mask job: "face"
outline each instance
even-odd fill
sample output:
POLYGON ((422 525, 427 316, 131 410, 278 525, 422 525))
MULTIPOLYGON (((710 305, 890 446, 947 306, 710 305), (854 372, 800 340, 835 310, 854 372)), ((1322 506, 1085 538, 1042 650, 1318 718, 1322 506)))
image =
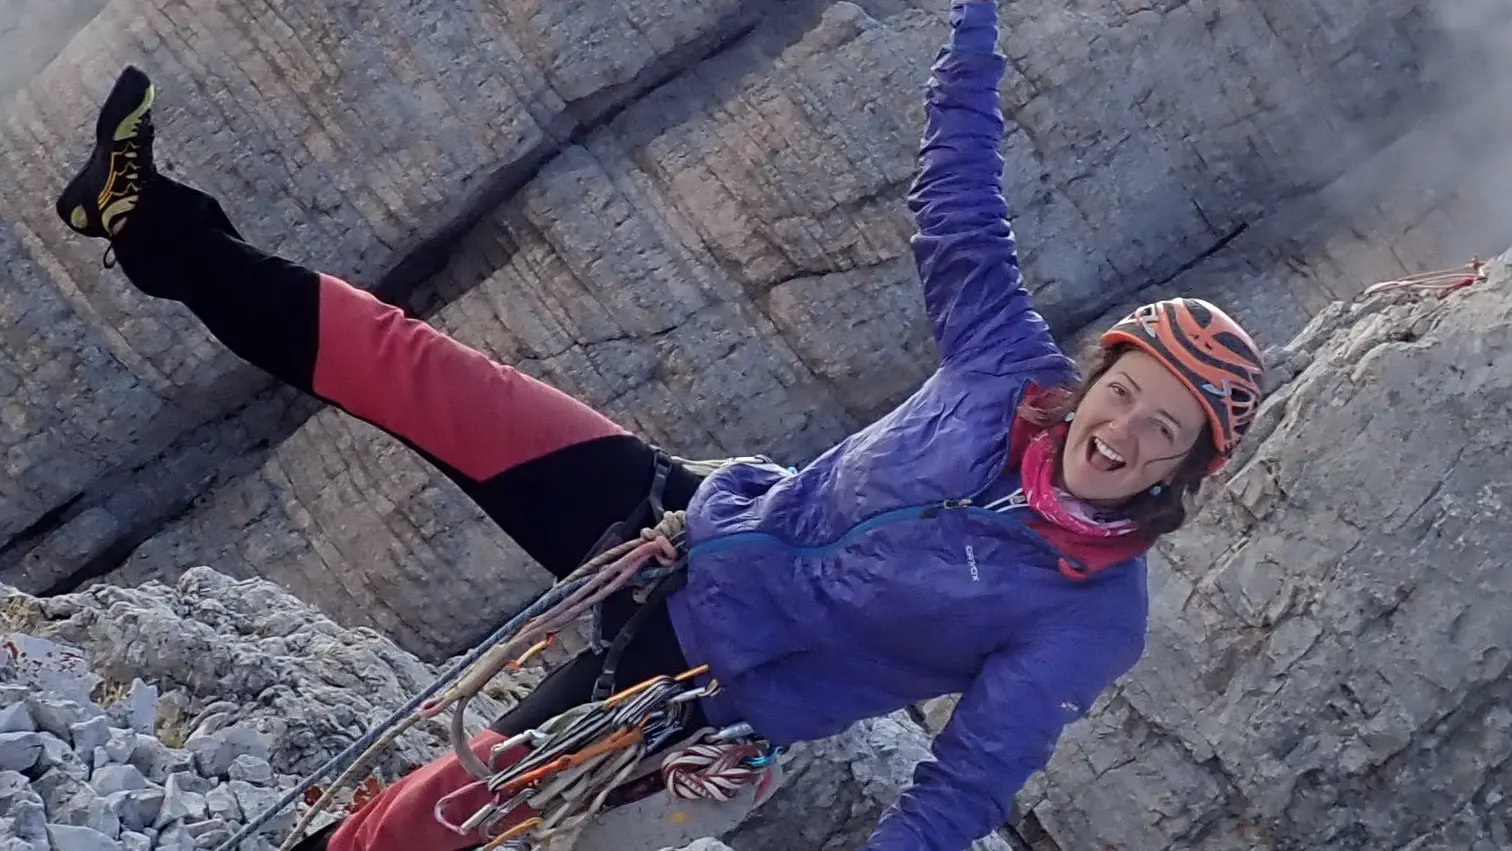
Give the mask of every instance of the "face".
POLYGON ((1091 386, 1078 407, 1068 433, 1062 467, 1065 486, 1074 496, 1093 503, 1116 503, 1158 484, 1168 484, 1180 463, 1201 435, 1206 418, 1198 401, 1186 387, 1154 357, 1133 348, 1122 354, 1112 367, 1091 386))

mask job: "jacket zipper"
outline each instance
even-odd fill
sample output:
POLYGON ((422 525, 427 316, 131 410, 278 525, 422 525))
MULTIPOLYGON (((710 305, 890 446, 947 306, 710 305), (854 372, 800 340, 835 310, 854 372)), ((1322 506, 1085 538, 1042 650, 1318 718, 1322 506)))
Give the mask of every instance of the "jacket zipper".
POLYGON ((924 508, 921 513, 921 517, 927 519, 932 519, 938 516, 942 511, 960 508, 966 508, 972 505, 972 498, 966 498, 962 499, 948 499, 941 502, 924 508))

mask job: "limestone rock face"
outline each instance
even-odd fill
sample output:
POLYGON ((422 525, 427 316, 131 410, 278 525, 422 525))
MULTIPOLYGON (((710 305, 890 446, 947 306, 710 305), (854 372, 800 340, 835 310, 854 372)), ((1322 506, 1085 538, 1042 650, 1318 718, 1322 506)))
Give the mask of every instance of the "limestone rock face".
POLYGON ((1261 847, 1329 849, 1497 849, 1512 846, 1506 798, 1512 791, 1512 622, 1504 615, 1512 601, 1512 530, 1504 520, 1512 481, 1512 277, 1504 259, 1492 264, 1491 279, 1441 301, 1383 297, 1324 310, 1297 339, 1273 352, 1280 384, 1231 480, 1212 488, 1198 517, 1161 547, 1151 571, 1156 584, 1147 656, 1088 722, 1069 730, 1048 772, 1020 798, 1061 848, 1182 848, 1229 851, 1261 847))
POLYGON ((97 107, 127 61, 150 70, 158 86, 159 166, 222 197, 247 239, 373 287, 404 294, 435 270, 457 233, 508 196, 574 135, 688 62, 748 28, 758 7, 729 0, 597 4, 580 14, 550 3, 398 4, 392 9, 346 3, 112 0, 44 70, 8 97, 0 130, 1 255, 8 275, 0 300, 0 438, 6 466, 0 480, 0 537, 5 577, 37 592, 69 585, 71 575, 106 568, 219 480, 247 470, 243 458, 283 438, 312 411, 287 394, 266 395, 270 381, 226 353, 178 306, 151 302, 99 267, 103 246, 75 238, 52 213, 53 199, 88 151, 97 107), (91 509, 100 509, 87 545, 64 526, 91 509))
POLYGON ((0 62, 0 99, 23 86, 41 71, 109 0, 9 0, 0 19, 0 47, 4 52, 4 60, 0 62))
MULTIPOLYGON (((545 576, 449 484, 388 437, 273 385, 220 349, 181 308, 140 297, 51 215, 51 200, 83 156, 96 108, 122 63, 144 65, 159 83, 160 164, 218 195, 251 240, 384 294, 494 357, 558 384, 680 455, 765 452, 797 464, 907 395, 934 366, 901 201, 913 174, 927 66, 945 35, 944 0, 680 0, 411 4, 211 0, 20 0, 0 23, 0 262, 0 579, 30 593, 64 592, 97 577, 114 584, 43 601, 8 593, 5 612, 85 650, 97 670, 68 689, 152 682, 203 737, 232 727, 275 738, 269 771, 311 768, 420 686, 435 662, 469 645, 544 586, 545 576), (317 616, 257 577, 272 579, 331 618, 317 616)), ((1499 848, 1512 846, 1505 796, 1512 756, 1505 576, 1509 324, 1508 274, 1442 302, 1337 304, 1378 279, 1447 265, 1512 244, 1506 91, 1508 10, 1497 3, 1336 0, 1055 3, 1003 3, 1007 187, 1031 289, 1068 344, 1137 301, 1179 293, 1217 297, 1258 333, 1273 348, 1280 391, 1232 474, 1158 556, 1149 654, 1022 795, 1026 832, 1047 848, 1499 848)), ((112 715, 0 700, 4 760, 54 772, 40 794, 0 792, 19 849, 126 840, 127 794, 106 811, 75 786, 106 766, 96 798, 144 791, 114 754, 110 731, 140 724, 141 686, 112 715)), ((879 720, 794 754, 796 777, 768 814, 823 800, 801 829, 820 848, 854 847, 924 752, 925 736, 901 718, 879 720)), ((233 802, 167 779, 181 767, 173 753, 136 770, 174 799, 174 819, 232 822, 233 802)), ((197 768, 256 785, 269 783, 238 732, 185 749, 197 768)), ((777 821, 758 817, 726 840, 738 851, 780 847, 777 821)), ((412 738, 388 769, 434 754, 437 743, 412 738)))
MULTIPOLYGON (((764 452, 800 463, 897 402, 931 371, 934 357, 907 242, 912 227, 901 200, 913 175, 928 65, 946 34, 945 0, 706 2, 663 0, 379 6, 113 0, 8 101, 0 136, 1 253, 9 279, 0 292, 0 577, 36 593, 66 590, 97 576, 129 584, 206 562, 231 575, 271 577, 346 624, 374 626, 431 660, 459 650, 540 588, 544 576, 446 482, 376 431, 276 388, 214 344, 180 307, 141 298, 52 217, 50 200, 82 155, 95 108, 122 62, 147 66, 159 83, 160 159, 172 173, 218 193, 249 239, 393 297, 478 348, 560 385, 681 455, 764 452)), ((1284 340, 1326 304, 1382 277, 1451 263, 1512 241, 1493 178, 1508 173, 1497 104, 1496 10, 1444 11, 1412 0, 1081 4, 1003 3, 1007 187, 1030 287, 1067 339, 1102 313, 1175 291, 1221 297, 1266 340, 1284 340), (1438 108, 1468 90, 1484 99, 1440 120, 1438 108)))

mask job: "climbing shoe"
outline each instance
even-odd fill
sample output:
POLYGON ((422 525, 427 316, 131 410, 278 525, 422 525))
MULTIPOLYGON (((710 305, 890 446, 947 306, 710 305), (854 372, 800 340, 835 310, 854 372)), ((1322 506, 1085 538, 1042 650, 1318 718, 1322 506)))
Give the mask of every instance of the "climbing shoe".
POLYGON ((133 66, 127 66, 118 78, 97 119, 94 148, 87 163, 65 188, 56 204, 57 215, 73 230, 88 237, 109 238, 118 233, 128 214, 135 208, 146 181, 153 174, 152 145, 154 132, 151 117, 154 87, 147 75, 133 66))

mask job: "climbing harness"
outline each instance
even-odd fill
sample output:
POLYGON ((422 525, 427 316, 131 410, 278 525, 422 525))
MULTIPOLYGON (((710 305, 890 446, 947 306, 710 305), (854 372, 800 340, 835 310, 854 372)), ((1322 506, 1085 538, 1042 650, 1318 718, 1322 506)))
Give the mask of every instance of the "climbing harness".
POLYGON ((1484 262, 1474 256, 1470 262, 1457 267, 1412 275, 1403 278, 1379 282, 1363 290, 1362 297, 1368 297, 1387 292, 1408 291, 1435 294, 1442 299, 1457 290, 1485 281, 1488 275, 1484 262))
POLYGON ((681 734, 691 714, 691 701, 718 693, 717 679, 696 687, 692 682, 709 674, 704 665, 675 676, 656 677, 612 694, 616 662, 652 607, 685 583, 684 511, 664 512, 660 495, 674 459, 658 450, 652 489, 633 515, 607 532, 582 565, 507 622, 388 719, 364 734, 215 850, 232 851, 337 768, 347 766, 310 807, 278 851, 289 851, 345 788, 371 773, 383 751, 414 725, 450 710, 449 740, 459 763, 475 780, 436 804, 437 821, 462 835, 477 830, 492 850, 524 839, 540 843, 569 832, 580 832, 598 812, 631 798, 626 782, 657 773, 670 796, 720 802, 752 784, 768 785, 780 750, 757 738, 747 724, 693 735, 659 762, 650 758, 681 734), (486 762, 474 754, 463 722, 468 702, 506 668, 517 668, 550 645, 559 633, 592 612, 594 649, 605 651, 604 668, 590 701, 492 748, 486 762), (605 650, 600 622, 601 603, 623 590, 642 604, 605 650), (492 793, 492 802, 454 823, 447 811, 457 796, 483 788, 492 793), (648 507, 654 524, 631 536, 624 533, 648 507))
POLYGON ((469 700, 512 663, 535 654, 555 640, 555 636, 615 592, 626 586, 647 587, 682 568, 685 563, 674 542, 682 539, 684 512, 666 513, 656 527, 644 530, 640 538, 625 543, 592 560, 567 577, 558 587, 582 582, 561 601, 526 624, 519 634, 491 649, 460 678, 440 695, 423 703, 418 710, 419 715, 431 719, 447 709, 453 710, 450 729, 451 742, 463 767, 476 778, 483 779, 493 774, 470 750, 464 724, 464 713, 469 700), (659 567, 647 567, 653 558, 661 562, 659 567))

